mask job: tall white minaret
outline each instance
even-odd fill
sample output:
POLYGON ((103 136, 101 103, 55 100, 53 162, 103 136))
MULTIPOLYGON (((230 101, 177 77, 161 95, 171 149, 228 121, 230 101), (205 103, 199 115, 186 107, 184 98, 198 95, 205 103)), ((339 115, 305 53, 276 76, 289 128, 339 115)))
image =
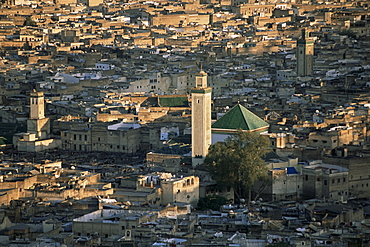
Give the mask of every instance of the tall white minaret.
POLYGON ((200 71, 196 76, 196 83, 195 87, 191 89, 192 105, 191 103, 192 115, 192 166, 194 167, 202 163, 203 163, 205 157, 208 153, 209 146, 211 145, 211 100, 212 88, 207 86, 207 75, 204 71, 200 71))

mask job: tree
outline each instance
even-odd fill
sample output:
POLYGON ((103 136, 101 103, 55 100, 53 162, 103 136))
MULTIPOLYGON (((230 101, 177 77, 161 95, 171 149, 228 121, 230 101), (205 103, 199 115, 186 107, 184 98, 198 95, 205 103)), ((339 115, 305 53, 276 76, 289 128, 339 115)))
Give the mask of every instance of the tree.
POLYGON ((200 198, 198 204, 198 209, 201 210, 205 210, 209 209, 214 210, 220 210, 220 207, 223 205, 227 204, 227 199, 224 197, 216 195, 212 196, 208 196, 200 198))
POLYGON ((25 20, 23 25, 26 26, 36 26, 36 22, 32 20, 32 18, 28 16, 27 16, 25 20))
POLYGON ((237 198, 239 199, 246 198, 248 191, 248 203, 251 199, 251 188, 257 180, 266 180, 268 169, 262 157, 266 155, 269 151, 268 148, 270 145, 269 139, 265 136, 251 132, 243 132, 242 130, 238 130, 235 135, 230 136, 223 142, 218 142, 210 147, 209 152, 204 161, 204 165, 215 181, 222 187, 233 187, 237 198))

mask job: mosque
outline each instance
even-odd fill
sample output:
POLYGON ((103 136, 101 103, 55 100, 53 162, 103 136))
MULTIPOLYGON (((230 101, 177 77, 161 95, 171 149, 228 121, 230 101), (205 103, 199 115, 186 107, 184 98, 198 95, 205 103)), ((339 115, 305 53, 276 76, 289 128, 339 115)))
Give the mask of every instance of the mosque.
POLYGON ((196 75, 196 86, 191 90, 192 104, 192 143, 192 166, 195 167, 203 162, 208 152, 210 145, 220 141, 224 141, 229 136, 235 133, 239 129, 250 132, 263 133, 268 131, 269 124, 241 105, 239 103, 233 107, 220 118, 212 124, 211 113, 211 100, 212 88, 207 86, 207 73, 202 71, 196 75))

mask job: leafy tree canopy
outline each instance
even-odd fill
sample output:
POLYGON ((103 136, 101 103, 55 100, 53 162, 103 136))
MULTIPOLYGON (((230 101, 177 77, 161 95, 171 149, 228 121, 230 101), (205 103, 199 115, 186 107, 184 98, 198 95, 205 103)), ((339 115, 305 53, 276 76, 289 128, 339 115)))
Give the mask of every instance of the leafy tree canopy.
POLYGON ((216 195, 212 196, 208 196, 200 198, 198 204, 198 209, 201 210, 205 210, 209 209, 214 210, 220 210, 220 207, 223 205, 227 204, 227 199, 224 197, 216 195))
POLYGON ((36 22, 31 19, 33 18, 29 17, 26 17, 25 21, 24 22, 24 26, 36 26, 36 22))
MULTIPOLYGON (((218 142, 211 146, 208 154, 205 159, 204 164, 205 168, 209 171, 212 177, 220 186, 227 187, 233 187, 237 197, 240 198, 246 197, 247 193, 257 180, 265 179, 267 175, 267 167, 262 157, 269 152, 268 148, 270 144, 268 137, 252 132, 243 132, 242 130, 238 130, 235 135, 230 136, 223 142, 218 142)), ((251 199, 250 192, 247 198, 251 199)))

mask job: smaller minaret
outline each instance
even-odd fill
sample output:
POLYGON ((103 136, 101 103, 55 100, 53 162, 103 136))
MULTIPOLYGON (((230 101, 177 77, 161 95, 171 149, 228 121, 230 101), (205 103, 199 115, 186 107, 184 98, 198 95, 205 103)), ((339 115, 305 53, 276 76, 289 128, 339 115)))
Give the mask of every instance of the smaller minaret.
POLYGON ((209 146, 211 145, 211 102, 212 88, 207 86, 207 79, 208 75, 204 71, 200 71, 197 75, 196 73, 195 87, 191 89, 192 105, 192 146, 192 163, 193 167, 203 163, 205 157, 208 153, 209 146))
POLYGON ((45 106, 44 101, 44 97, 43 92, 36 92, 34 89, 34 91, 30 93, 30 119, 41 119, 45 118, 44 113, 44 108, 45 106))
POLYGON ((50 132, 50 123, 49 118, 45 118, 45 101, 43 92, 38 92, 34 91, 30 93, 30 115, 28 120, 27 121, 27 132, 33 134, 35 134, 35 138, 40 139, 45 139, 49 138, 50 132))

